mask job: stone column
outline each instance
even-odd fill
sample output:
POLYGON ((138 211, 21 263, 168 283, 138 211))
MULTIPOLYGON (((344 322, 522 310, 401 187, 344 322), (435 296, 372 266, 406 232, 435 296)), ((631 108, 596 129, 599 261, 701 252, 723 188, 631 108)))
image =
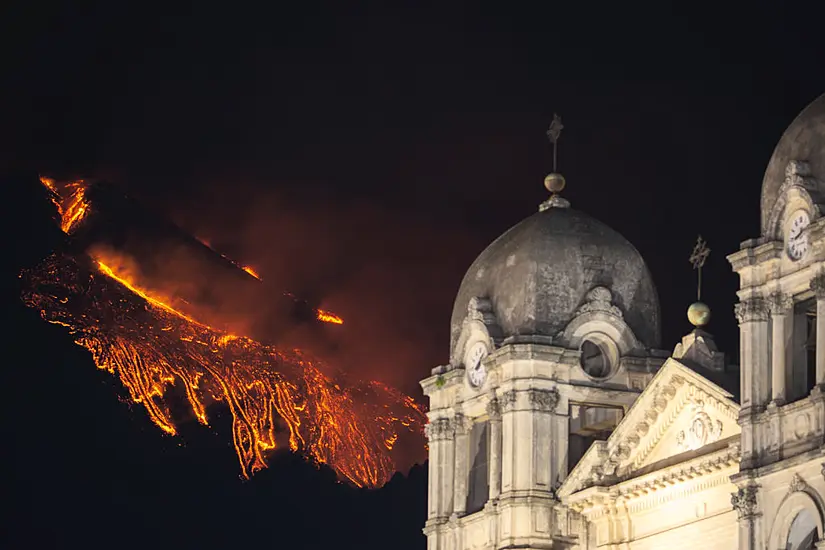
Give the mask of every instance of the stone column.
POLYGON ((441 518, 446 518, 452 510, 451 506, 446 505, 451 499, 453 490, 452 481, 453 457, 453 434, 454 430, 452 420, 448 418, 437 418, 432 420, 425 427, 425 433, 429 441, 428 517, 429 521, 441 518))
POLYGON ((792 299, 780 293, 773 294, 768 304, 771 313, 772 335, 772 353, 771 368, 772 402, 777 405, 783 405, 786 400, 786 390, 785 385, 787 374, 788 337, 786 329, 793 305, 792 299))
POLYGON ((453 516, 458 517, 464 516, 466 512, 467 490, 469 471, 469 445, 468 440, 469 432, 472 426, 472 420, 464 417, 462 414, 457 414, 454 418, 455 445, 454 452, 454 473, 453 478, 454 482, 453 499, 453 516))
POLYGON ((492 501, 496 500, 500 494, 501 490, 501 414, 499 402, 495 397, 488 403, 487 410, 489 418, 490 434, 489 483, 489 500, 492 501))
POLYGON ((740 487, 737 492, 731 495, 731 503, 733 508, 737 511, 739 526, 739 550, 761 550, 765 547, 762 543, 762 536, 759 519, 761 515, 758 505, 757 498, 758 487, 754 485, 749 485, 744 487, 740 487))
POLYGON ((825 273, 820 273, 813 278, 810 283, 810 288, 815 292, 816 298, 816 385, 821 385, 825 384, 825 273))
POLYGON ((770 398, 768 394, 769 374, 768 335, 768 311, 766 299, 759 297, 750 297, 735 305, 735 311, 740 327, 740 355, 741 413, 745 414, 760 410, 765 406, 770 398))

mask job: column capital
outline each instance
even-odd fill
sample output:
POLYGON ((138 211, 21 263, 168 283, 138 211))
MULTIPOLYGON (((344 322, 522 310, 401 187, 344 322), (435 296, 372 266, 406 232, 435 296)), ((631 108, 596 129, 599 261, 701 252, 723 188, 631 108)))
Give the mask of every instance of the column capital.
POLYGON ((473 419, 469 418, 464 415, 460 413, 456 413, 452 420, 453 424, 453 431, 456 436, 465 435, 469 433, 472 427, 473 423, 473 419))
POLYGON ((531 389, 528 394, 531 405, 534 409, 542 411, 554 411, 560 399, 559 391, 555 387, 548 390, 531 389))
POLYGON ((809 285, 810 289, 815 293, 817 299, 821 299, 825 298, 825 272, 820 272, 811 279, 809 285))
POLYGON ((502 411, 506 412, 514 409, 516 404, 517 398, 517 390, 509 390, 501 395, 500 406, 502 411))
POLYGON ((758 507, 757 498, 758 486, 750 485, 745 487, 740 487, 737 492, 731 494, 731 503, 733 508, 737 511, 739 519, 747 519, 752 517, 757 513, 758 507))
POLYGON ((767 300, 767 306, 769 311, 772 316, 779 316, 789 314, 793 307, 793 298, 781 292, 777 291, 770 295, 767 300))
POLYGON ((453 420, 449 418, 443 418, 432 419, 425 427, 425 435, 429 441, 435 441, 452 439, 455 431, 453 420))
POLYGON ((747 322, 764 321, 768 321, 768 306, 766 300, 761 297, 753 297, 746 299, 735 305, 734 311, 739 323, 742 324, 747 322))
POLYGON ((491 421, 499 421, 501 418, 501 405, 498 399, 494 397, 487 403, 486 410, 488 415, 491 421))

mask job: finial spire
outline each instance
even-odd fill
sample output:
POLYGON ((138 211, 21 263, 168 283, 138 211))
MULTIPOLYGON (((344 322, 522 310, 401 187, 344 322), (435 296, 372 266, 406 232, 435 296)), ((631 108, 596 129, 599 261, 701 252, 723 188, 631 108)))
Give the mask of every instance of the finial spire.
POLYGON ((546 176, 544 182, 546 189, 552 193, 551 197, 540 205, 540 212, 552 207, 569 207, 569 202, 557 195, 564 189, 566 183, 564 178, 561 174, 557 172, 557 147, 561 132, 564 127, 558 114, 554 114, 553 119, 546 133, 553 146, 553 172, 546 176))
POLYGON ((556 173, 557 169, 557 144, 560 137, 561 131, 564 127, 561 121, 560 116, 554 113, 552 121, 546 133, 550 141, 553 145, 553 173, 556 173))
POLYGON ((688 318, 693 325, 699 327, 706 325, 710 319, 710 308, 705 304, 701 302, 702 269, 711 250, 699 234, 697 241, 691 254, 689 260, 695 270, 697 270, 697 301, 690 306, 688 310, 688 318))

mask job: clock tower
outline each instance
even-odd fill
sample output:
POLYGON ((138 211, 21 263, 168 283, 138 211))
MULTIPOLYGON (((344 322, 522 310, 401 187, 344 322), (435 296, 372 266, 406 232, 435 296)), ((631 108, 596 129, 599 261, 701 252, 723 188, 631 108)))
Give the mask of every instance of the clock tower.
MULTIPOLYGON (((429 550, 572 547, 571 519, 557 498, 555 491, 594 441, 606 439, 669 355, 658 349, 660 333, 658 296, 643 258, 627 240, 604 224, 573 208, 560 194, 565 180, 555 170, 544 181, 551 195, 536 212, 506 232, 478 256, 461 283, 452 314, 450 362, 436 368, 421 384, 430 401, 428 510, 425 531, 429 550)), ((562 126, 557 118, 548 133, 555 147, 562 126)), ((602 469, 608 478, 613 474, 609 460, 602 469)))

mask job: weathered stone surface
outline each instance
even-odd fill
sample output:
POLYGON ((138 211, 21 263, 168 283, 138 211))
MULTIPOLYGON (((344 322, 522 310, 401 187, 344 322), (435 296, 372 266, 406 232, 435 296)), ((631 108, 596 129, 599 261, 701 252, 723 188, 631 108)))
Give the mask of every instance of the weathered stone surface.
POLYGON ((825 93, 806 107, 796 118, 786 130, 777 145, 770 160, 763 179, 761 199, 761 223, 763 235, 768 229, 769 220, 778 197, 780 189, 785 179, 785 171, 789 162, 794 160, 805 161, 809 167, 812 176, 820 181, 825 181, 825 93))
POLYGON ((455 347, 466 315, 469 301, 477 296, 488 297, 505 337, 518 335, 552 337, 565 328, 585 300, 586 294, 598 285, 610 289, 613 301, 639 341, 648 347, 658 347, 660 342, 660 311, 657 293, 646 264, 634 246, 615 231, 584 213, 570 208, 550 208, 530 216, 512 228, 487 247, 475 261, 466 274, 454 305, 451 327, 451 348, 455 347))

